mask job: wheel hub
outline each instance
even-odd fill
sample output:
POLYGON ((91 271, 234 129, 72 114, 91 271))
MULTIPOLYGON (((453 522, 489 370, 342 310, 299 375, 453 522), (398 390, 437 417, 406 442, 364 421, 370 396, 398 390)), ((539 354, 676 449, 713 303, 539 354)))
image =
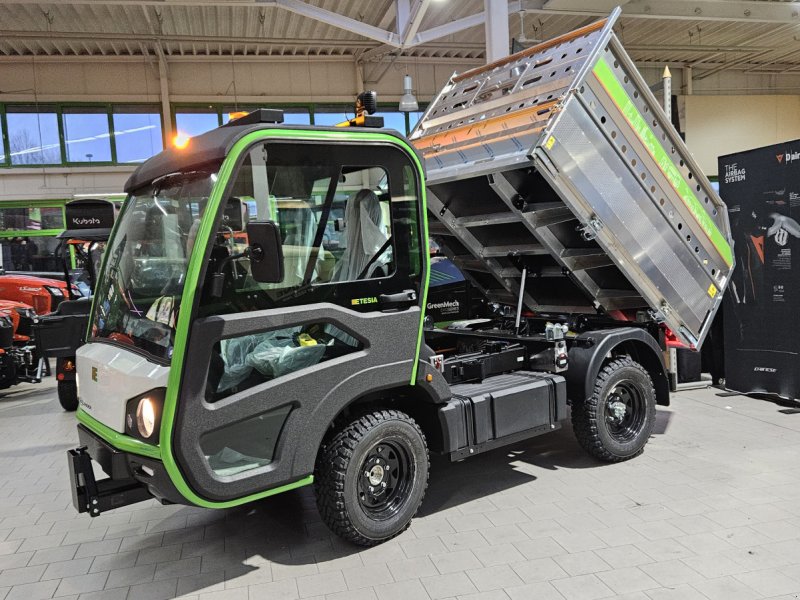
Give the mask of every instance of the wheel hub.
POLYGON ((608 408, 611 418, 616 422, 620 423, 624 420, 627 410, 627 405, 621 401, 617 400, 609 403, 608 408))
POLYGON ((368 476, 369 483, 373 486, 378 486, 383 480, 385 473, 384 468, 379 464, 375 464, 370 470, 368 476))
POLYGON ((646 408, 642 393, 636 383, 628 379, 622 379, 608 393, 606 400, 605 420, 607 429, 612 438, 622 443, 626 443, 636 438, 645 421, 646 408))
POLYGON ((367 455, 362 465, 359 476, 358 496, 360 504, 367 514, 372 518, 380 520, 390 517, 398 511, 405 500, 413 475, 413 467, 409 454, 401 444, 394 441, 385 441, 373 447, 367 455))

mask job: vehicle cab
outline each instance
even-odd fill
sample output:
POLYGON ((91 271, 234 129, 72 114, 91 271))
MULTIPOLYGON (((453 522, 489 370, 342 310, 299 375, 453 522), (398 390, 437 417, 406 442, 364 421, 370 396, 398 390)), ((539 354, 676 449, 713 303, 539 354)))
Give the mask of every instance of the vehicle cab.
POLYGON ((159 154, 142 165, 126 183, 127 197, 108 243, 92 310, 88 342, 78 350, 80 449, 71 452, 74 499, 79 510, 94 514, 149 497, 209 507, 231 506, 310 483, 318 448, 333 419, 352 399, 381 388, 412 385, 417 378, 427 272, 426 229, 422 166, 408 143, 396 132, 382 129, 326 128, 282 125, 281 111, 260 110, 159 154), (92 460, 99 463, 110 479, 87 482, 92 460))

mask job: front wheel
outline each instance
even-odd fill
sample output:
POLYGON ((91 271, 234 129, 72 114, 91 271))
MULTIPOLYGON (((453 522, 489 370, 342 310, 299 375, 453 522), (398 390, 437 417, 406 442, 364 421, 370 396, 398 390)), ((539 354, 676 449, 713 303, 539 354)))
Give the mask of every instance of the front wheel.
POLYGON ((573 429, 580 444, 592 456, 608 462, 617 462, 633 458, 641 453, 653 430, 656 412, 656 397, 652 380, 643 366, 626 356, 612 360, 603 367, 597 377, 592 396, 583 402, 572 404, 573 429))
POLYGON ((58 398, 61 405, 64 410, 70 412, 76 411, 79 405, 77 383, 76 381, 59 381, 57 387, 58 398))
POLYGON ((428 484, 429 458, 425 437, 416 422, 403 412, 386 409, 367 413, 340 427, 320 450, 315 471, 315 490, 317 506, 324 522, 334 533, 353 543, 364 546, 372 546, 396 536, 407 528, 422 502, 428 484))

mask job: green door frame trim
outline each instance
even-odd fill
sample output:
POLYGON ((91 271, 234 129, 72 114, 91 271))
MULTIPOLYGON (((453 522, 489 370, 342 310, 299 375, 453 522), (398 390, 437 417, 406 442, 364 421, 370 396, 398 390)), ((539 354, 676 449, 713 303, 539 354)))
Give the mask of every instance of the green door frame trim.
MULTIPOLYGON (((416 153, 404 140, 386 133, 344 130, 337 132, 329 131, 268 129, 249 133, 236 142, 221 165, 216 182, 209 197, 206 213, 209 217, 202 219, 196 239, 203 242, 195 245, 188 267, 181 304, 185 307, 194 306, 206 244, 211 235, 214 219, 210 217, 218 212, 226 188, 241 155, 255 143, 275 139, 291 139, 299 141, 343 140, 373 142, 387 142, 404 149, 416 165, 419 182, 423 229, 420 251, 427 248, 428 225, 423 170, 416 153)), ((197 495, 186 482, 174 456, 172 446, 172 434, 192 314, 191 309, 179 312, 173 353, 160 429, 161 459, 176 489, 192 504, 209 508, 225 508, 239 505, 312 483, 313 475, 283 486, 266 490, 237 499, 224 502, 209 501, 197 495)), ((415 384, 422 337, 430 268, 429 252, 423 252, 425 269, 418 337, 411 377, 411 384, 415 384)))

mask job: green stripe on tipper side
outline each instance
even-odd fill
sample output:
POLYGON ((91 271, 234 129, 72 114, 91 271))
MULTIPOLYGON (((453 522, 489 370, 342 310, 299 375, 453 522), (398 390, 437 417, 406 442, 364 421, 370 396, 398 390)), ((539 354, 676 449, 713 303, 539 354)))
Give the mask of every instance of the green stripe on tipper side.
POLYGON ((733 256, 731 247, 682 175, 657 136, 655 135, 604 57, 601 57, 593 69, 594 74, 621 112, 649 153, 711 242, 729 267, 733 265, 733 256))

